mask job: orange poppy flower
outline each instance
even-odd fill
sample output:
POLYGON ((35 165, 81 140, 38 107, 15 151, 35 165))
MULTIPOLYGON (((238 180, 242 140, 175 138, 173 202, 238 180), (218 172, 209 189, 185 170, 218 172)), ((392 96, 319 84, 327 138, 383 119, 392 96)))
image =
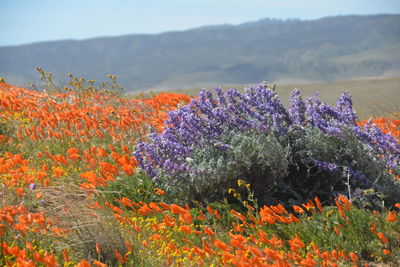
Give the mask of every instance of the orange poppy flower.
POLYGON ((215 232, 212 231, 211 228, 207 227, 204 228, 204 233, 210 236, 215 236, 215 232))
POLYGON ((389 242, 382 232, 379 232, 377 235, 380 240, 384 243, 388 243, 389 242))
POLYGON ((388 213, 388 217, 385 219, 390 222, 394 222, 398 220, 398 219, 394 214, 393 212, 389 211, 388 213))
POLYGON ((64 261, 69 262, 70 261, 67 250, 65 249, 63 249, 63 255, 64 261))
POLYGON ((350 252, 349 255, 349 256, 352 260, 354 264, 357 264, 359 258, 358 257, 354 252, 350 252))
POLYGON ((390 255, 391 253, 391 251, 386 249, 383 249, 383 253, 386 255, 390 255))
POLYGON ((154 190, 155 194, 162 195, 166 194, 165 193, 165 191, 159 188, 154 188, 154 190))
POLYGON ((186 234, 190 234, 191 232, 191 228, 189 226, 185 225, 182 225, 179 227, 182 232, 186 234))
POLYGON ((158 213, 162 213, 163 210, 155 203, 154 202, 150 202, 149 205, 150 208, 158 213))
POLYGON ((293 208, 296 213, 301 213, 299 214, 305 213, 304 209, 303 209, 300 207, 296 205, 293 205, 293 208))
POLYGON ((290 221, 294 223, 298 223, 301 221, 291 213, 290 213, 289 217, 290 215, 290 221))
POLYGON ((171 204, 170 207, 170 209, 172 213, 177 215, 181 213, 183 214, 187 211, 185 209, 180 206, 175 204, 171 204))
POLYGON ((95 260, 94 259, 93 264, 100 267, 107 267, 107 264, 101 262, 97 260, 95 260))
POLYGON ((314 200, 317 205, 317 207, 322 213, 324 210, 318 197, 316 196, 314 199, 314 200))
POLYGON ((300 263, 301 266, 308 267, 313 267, 318 265, 319 264, 310 257, 305 258, 307 259, 303 259, 300 263))
POLYGON ((118 250, 115 250, 115 255, 118 261, 122 264, 124 264, 126 261, 126 259, 122 257, 120 253, 119 254, 118 250))
POLYGON ((214 241, 214 245, 218 248, 223 251, 227 251, 231 249, 232 248, 225 243, 219 239, 217 239, 214 241))
POLYGON ((101 254, 101 250, 102 252, 100 243, 96 242, 95 246, 96 250, 97 253, 100 254, 101 254))

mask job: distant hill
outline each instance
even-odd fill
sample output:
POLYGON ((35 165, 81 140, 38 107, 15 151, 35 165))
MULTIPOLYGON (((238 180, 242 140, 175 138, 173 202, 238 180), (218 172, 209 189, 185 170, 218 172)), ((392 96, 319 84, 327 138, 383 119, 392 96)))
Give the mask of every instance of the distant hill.
POLYGON ((18 46, 0 47, 0 77, 4 77, 7 82, 17 85, 25 86, 32 82, 38 82, 37 66, 53 73, 55 79, 61 82, 67 80, 66 73, 72 73, 80 77, 104 81, 109 73, 117 76, 121 84, 131 90, 184 88, 231 84, 255 83, 259 81, 302 82, 332 81, 368 77, 400 77, 400 15, 372 15, 368 16, 345 16, 331 17, 314 20, 274 20, 268 19, 236 25, 208 26, 185 31, 148 35, 132 35, 98 38, 79 41, 70 40, 36 43, 18 46))

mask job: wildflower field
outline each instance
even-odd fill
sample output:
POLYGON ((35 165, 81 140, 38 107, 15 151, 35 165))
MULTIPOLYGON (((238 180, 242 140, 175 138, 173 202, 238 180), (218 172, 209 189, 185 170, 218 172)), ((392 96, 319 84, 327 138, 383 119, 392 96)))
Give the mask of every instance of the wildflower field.
POLYGON ((204 90, 195 98, 182 94, 170 93, 130 96, 115 90, 96 90, 91 84, 87 85, 75 78, 65 90, 32 91, 0 82, 0 266, 378 266, 397 266, 400 261, 400 117, 380 118, 359 122, 352 108, 351 97, 346 93, 339 97, 336 107, 319 102, 318 95, 303 101, 298 90, 293 91, 290 106, 285 108, 274 91, 264 85, 248 88, 244 94, 234 90, 204 90))

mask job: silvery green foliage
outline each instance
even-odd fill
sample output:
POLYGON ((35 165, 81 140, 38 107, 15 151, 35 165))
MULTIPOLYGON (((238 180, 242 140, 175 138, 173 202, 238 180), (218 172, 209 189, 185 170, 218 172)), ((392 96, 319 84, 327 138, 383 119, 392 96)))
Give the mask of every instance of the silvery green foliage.
POLYGON ((192 199, 198 197, 208 200, 218 199, 237 179, 247 179, 253 186, 262 202, 268 202, 272 197, 301 200, 314 194, 322 196, 329 201, 337 193, 347 193, 350 198, 355 188, 367 189, 373 188, 394 199, 400 195, 399 185, 394 182, 388 170, 398 174, 400 159, 400 145, 392 136, 383 134, 375 125, 367 124, 364 129, 356 124, 357 117, 353 110, 350 94, 344 93, 339 99, 336 106, 330 106, 320 101, 317 94, 303 102, 299 89, 292 92, 289 109, 284 107, 274 91, 261 85, 247 88, 244 94, 232 89, 226 91, 216 88, 214 94, 209 90, 204 90, 187 105, 171 112, 163 134, 153 133, 148 137, 148 141, 139 143, 134 154, 141 168, 149 174, 155 182, 163 184, 167 190, 175 194, 180 194, 192 199))
MULTIPOLYGON (((306 133, 298 136, 298 138, 293 139, 292 146, 294 160, 292 161, 311 169, 319 168, 317 172, 307 178, 314 182, 307 186, 319 187, 319 194, 326 194, 326 198, 339 193, 347 195, 351 199, 360 198, 360 189, 356 195, 355 188, 364 189, 374 188, 393 203, 400 201, 400 189, 399 184, 394 181, 392 176, 387 171, 385 161, 367 145, 361 142, 356 141, 356 138, 350 127, 343 127, 341 131, 342 137, 331 136, 324 134, 317 129, 311 128, 305 129, 306 133)), ((298 185, 299 188, 305 185, 303 184, 298 185)), ((313 196, 305 196, 309 198, 313 196)))
POLYGON ((226 194, 226 188, 235 187, 236 180, 240 178, 252 184, 256 194, 259 199, 268 198, 271 192, 271 188, 284 177, 288 175, 288 168, 289 164, 288 157, 290 151, 288 146, 282 146, 277 137, 267 132, 250 129, 242 132, 232 131, 225 132, 221 137, 220 142, 197 150, 190 157, 186 158, 190 170, 179 174, 179 180, 175 177, 171 177, 170 173, 164 172, 159 173, 160 180, 170 192, 174 192, 178 194, 183 191, 185 196, 199 200, 212 200, 220 198, 226 194), (229 146, 228 150, 221 149, 222 144, 229 146), (192 167, 194 171, 190 171, 192 167))

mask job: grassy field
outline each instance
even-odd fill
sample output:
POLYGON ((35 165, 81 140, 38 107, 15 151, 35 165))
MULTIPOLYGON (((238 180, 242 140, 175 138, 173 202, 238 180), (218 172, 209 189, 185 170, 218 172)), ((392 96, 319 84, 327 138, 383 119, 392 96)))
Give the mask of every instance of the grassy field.
MULTIPOLYGON (((161 93, 133 98, 114 91, 96 91, 76 80, 67 90, 40 92, 17 88, 0 81, 0 266, 76 266, 80 267, 101 266, 316 266, 396 266, 400 260, 400 202, 379 210, 359 208, 343 195, 332 196, 331 204, 313 197, 295 205, 285 207, 279 203, 259 207, 254 197, 254 186, 240 179, 234 181, 225 194, 235 202, 219 201, 208 203, 195 202, 181 203, 165 188, 159 188, 138 166, 138 162, 132 154, 137 144, 151 131, 162 132, 168 112, 191 101, 187 94, 161 93)), ((343 87, 351 87, 356 102, 384 104, 384 97, 395 100, 398 83, 396 79, 345 82, 329 85, 304 85, 306 95, 319 87, 323 100, 337 98, 343 87), (384 88, 388 88, 379 93, 377 87, 384 88)), ((379 128, 400 138, 400 120, 376 119, 379 128)), ((283 98, 287 97, 292 85, 276 89, 283 98)), ((400 178, 391 174, 395 180, 400 178)))
MULTIPOLYGON (((321 100, 330 104, 334 104, 337 99, 344 91, 348 90, 353 97, 354 107, 360 119, 364 120, 372 116, 386 116, 400 109, 400 78, 367 78, 344 81, 331 82, 311 83, 294 82, 290 83, 276 83, 276 89, 280 98, 287 104, 291 91, 296 88, 299 88, 304 96, 312 96, 315 91, 319 91, 321 100)), ((182 90, 178 90, 174 92, 180 92, 194 96, 197 95, 201 88, 194 88, 196 89, 182 90)), ((234 84, 236 85, 225 85, 221 88, 234 88, 241 90, 248 85, 234 84)))

